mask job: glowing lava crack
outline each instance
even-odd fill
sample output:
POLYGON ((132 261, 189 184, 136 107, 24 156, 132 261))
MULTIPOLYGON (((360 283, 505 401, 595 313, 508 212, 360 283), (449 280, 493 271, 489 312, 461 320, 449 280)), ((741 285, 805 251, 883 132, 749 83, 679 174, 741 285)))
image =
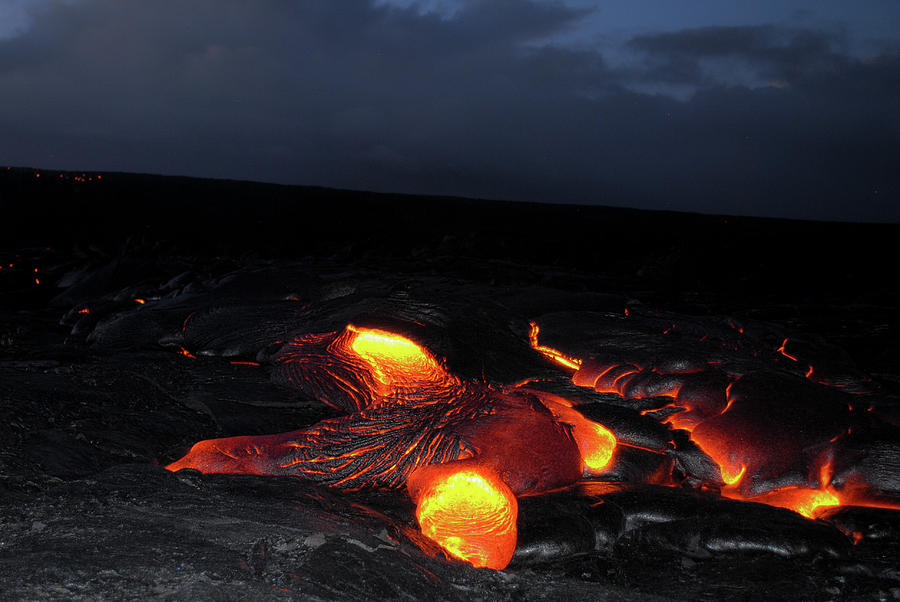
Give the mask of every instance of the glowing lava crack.
POLYGON ((186 456, 166 467, 172 471, 190 467, 205 473, 239 473, 298 476, 348 490, 408 487, 423 532, 442 546, 449 554, 478 566, 500 569, 506 567, 516 547, 517 495, 539 493, 566 486, 602 469, 613 455, 615 440, 611 433, 564 404, 540 401, 535 395, 513 389, 496 389, 480 383, 465 381, 447 372, 439 361, 426 350, 405 337, 380 330, 349 327, 339 333, 302 335, 289 342, 276 359, 275 380, 304 390, 325 403, 348 412, 346 416, 323 421, 305 429, 267 436, 246 436, 202 441, 193 446, 186 456))

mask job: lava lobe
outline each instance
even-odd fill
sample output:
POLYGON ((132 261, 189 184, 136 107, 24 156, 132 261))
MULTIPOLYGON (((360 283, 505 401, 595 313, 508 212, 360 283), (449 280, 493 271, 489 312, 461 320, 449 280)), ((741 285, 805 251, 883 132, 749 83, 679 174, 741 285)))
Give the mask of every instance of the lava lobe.
POLYGON ((615 441, 610 434, 566 406, 549 408, 533 395, 512 389, 504 390, 454 377, 425 349, 404 337, 377 329, 362 329, 351 325, 339 333, 297 336, 276 358, 275 380, 314 394, 320 401, 350 413, 297 431, 265 436, 246 436, 200 441, 184 457, 166 467, 172 471, 189 467, 206 473, 242 473, 302 477, 347 490, 408 487, 424 532, 452 554, 479 566, 505 568, 515 548, 516 495, 541 493, 577 482, 590 469, 609 461, 615 441))

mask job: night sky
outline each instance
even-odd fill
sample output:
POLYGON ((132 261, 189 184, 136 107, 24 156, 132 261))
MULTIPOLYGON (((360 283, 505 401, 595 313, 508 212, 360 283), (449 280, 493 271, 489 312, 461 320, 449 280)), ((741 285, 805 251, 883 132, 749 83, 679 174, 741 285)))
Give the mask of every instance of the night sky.
POLYGON ((383 191, 831 220, 900 222, 900 3, 895 0, 758 0, 742 2, 621 0, 552 2, 543 0, 323 1, 213 0, 0 0, 0 165, 190 175, 383 191))

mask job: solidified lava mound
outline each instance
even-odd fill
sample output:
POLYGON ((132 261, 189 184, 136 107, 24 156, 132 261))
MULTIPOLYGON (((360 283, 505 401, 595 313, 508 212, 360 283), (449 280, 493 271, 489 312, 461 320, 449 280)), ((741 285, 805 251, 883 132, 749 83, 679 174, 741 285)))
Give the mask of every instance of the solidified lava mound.
POLYGON ((519 255, 469 258, 426 245, 411 257, 350 247, 327 255, 204 253, 168 240, 144 236, 116 246, 20 247, 3 252, 0 396, 7 419, 0 427, 0 590, 5 598, 81 597, 430 598, 644 599, 661 598, 888 598, 900 596, 900 407, 894 356, 874 351, 896 327, 884 322, 893 301, 862 292, 852 301, 782 302, 779 291, 744 295, 740 303, 697 280, 690 295, 662 291, 634 272, 541 265, 519 255))

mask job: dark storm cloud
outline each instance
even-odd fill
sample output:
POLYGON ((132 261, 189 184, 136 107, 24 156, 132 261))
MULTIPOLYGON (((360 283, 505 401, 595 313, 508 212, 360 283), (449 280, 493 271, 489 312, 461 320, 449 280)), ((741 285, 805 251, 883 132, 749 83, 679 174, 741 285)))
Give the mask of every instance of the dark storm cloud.
POLYGON ((900 54, 892 51, 861 59, 848 55, 844 38, 836 33, 762 26, 750 27, 711 27, 634 37, 628 44, 648 60, 623 76, 637 81, 659 81, 696 86, 699 92, 679 108, 685 115, 680 135, 702 141, 703 152, 687 154, 707 164, 706 185, 761 209, 761 213, 833 216, 845 215, 863 219, 899 221, 900 211, 895 207, 900 191, 900 178, 892 165, 900 149, 900 54), (751 78, 770 81, 771 85, 756 87, 717 85, 722 69, 744 67, 751 78))
POLYGON ((770 25, 738 27, 705 27, 672 32, 639 35, 629 40, 629 45, 644 51, 655 53, 678 53, 701 57, 705 56, 742 55, 760 59, 768 59, 774 55, 790 54, 791 58, 798 58, 828 54, 840 40, 840 36, 832 32, 818 32, 799 29, 785 29, 770 25))
POLYGON ((403 192, 441 193, 554 202, 589 202, 719 212, 835 218, 900 220, 896 199, 900 187, 890 158, 898 153, 898 54, 887 54, 864 61, 842 54, 840 37, 818 32, 762 27, 694 30, 634 38, 629 47, 646 61, 628 69, 610 67, 598 52, 537 43, 576 25, 585 13, 556 4, 511 0, 467 1, 451 16, 374 6, 365 1, 295 2, 83 0, 70 4, 53 3, 34 16, 28 33, 0 42, 1 162, 51 167, 180 173, 403 192), (755 77, 778 79, 778 87, 726 86, 704 62, 724 57, 743 61, 755 77), (633 91, 635 82, 690 84, 697 92, 687 100, 633 91))
POLYGON ((686 72, 691 76, 688 83, 701 83, 699 62, 703 60, 727 59, 741 61, 760 76, 776 80, 796 79, 823 69, 844 68, 846 45, 842 36, 832 32, 780 28, 770 25, 737 27, 709 27, 637 36, 628 43, 629 47, 665 64, 683 66, 671 72, 675 75, 686 72))

